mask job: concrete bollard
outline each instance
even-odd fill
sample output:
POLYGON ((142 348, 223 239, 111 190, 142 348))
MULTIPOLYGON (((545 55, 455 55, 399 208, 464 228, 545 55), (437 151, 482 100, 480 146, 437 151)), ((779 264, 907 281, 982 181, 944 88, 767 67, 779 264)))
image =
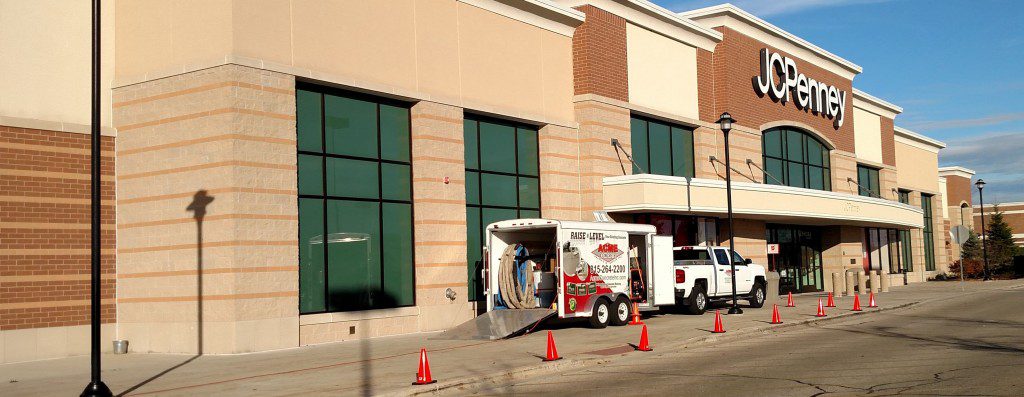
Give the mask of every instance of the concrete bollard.
POLYGON ((870 280, 870 291, 874 293, 878 293, 880 284, 880 272, 876 270, 870 272, 869 276, 870 280))
POLYGON ((861 294, 867 294, 867 274, 863 271, 857 271, 858 293, 861 294))
POLYGON ((845 284, 842 273, 836 272, 832 272, 832 281, 833 291, 834 297, 839 297, 843 296, 845 284))
POLYGON ((845 275, 846 290, 847 296, 852 296, 855 294, 856 276, 855 271, 849 270, 844 271, 845 275))
POLYGON ((881 277, 881 292, 889 292, 891 284, 891 275, 889 274, 882 274, 881 277))

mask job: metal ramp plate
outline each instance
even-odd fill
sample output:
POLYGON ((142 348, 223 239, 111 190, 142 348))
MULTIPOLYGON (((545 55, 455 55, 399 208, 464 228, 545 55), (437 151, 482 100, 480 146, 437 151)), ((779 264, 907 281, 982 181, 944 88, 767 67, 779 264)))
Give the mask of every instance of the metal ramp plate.
POLYGON ((504 338, 530 327, 534 324, 555 314, 554 309, 542 308, 535 309, 513 309, 493 310, 435 336, 430 339, 455 340, 470 340, 485 339, 494 340, 504 338))

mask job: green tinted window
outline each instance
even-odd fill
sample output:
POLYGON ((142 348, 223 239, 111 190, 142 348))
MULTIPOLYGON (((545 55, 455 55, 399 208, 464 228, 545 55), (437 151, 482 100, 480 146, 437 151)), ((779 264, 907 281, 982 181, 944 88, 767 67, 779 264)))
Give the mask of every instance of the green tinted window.
POLYGON ((694 177, 693 130, 685 127, 669 124, 659 121, 633 116, 631 120, 631 144, 633 160, 637 164, 633 166, 633 174, 641 173, 637 166, 643 168, 642 172, 651 174, 674 176, 694 177))
POLYGON ((320 199, 299 199, 299 292, 300 312, 318 312, 326 310, 325 279, 323 232, 324 201, 320 199))
POLYGON ((378 167, 380 163, 375 161, 369 161, 340 158, 327 158, 327 195, 357 198, 378 198, 380 194, 378 184, 379 180, 378 167))
POLYGON ((480 188, 481 186, 481 204, 493 206, 516 207, 517 203, 517 192, 516 177, 507 175, 484 173, 481 176, 480 188))
POLYGON ((377 104, 373 102, 327 94, 324 99, 325 115, 326 152, 333 154, 372 158, 378 158, 378 141, 377 104))
POLYGON ((641 119, 631 118, 631 138, 632 156, 635 163, 632 174, 649 173, 650 167, 648 153, 647 122, 641 119), (637 166, 642 167, 642 170, 637 169, 637 166))
POLYGON ((538 151, 538 132, 536 127, 467 114, 464 120, 464 132, 466 163, 465 175, 466 179, 467 253, 468 295, 470 300, 482 300, 482 282, 480 278, 480 253, 484 239, 485 227, 492 222, 527 216, 540 218, 540 201, 538 151))
POLYGON ((296 103, 297 145, 299 150, 318 152, 322 152, 322 113, 321 106, 322 94, 314 92, 302 90, 296 90, 296 103))
POLYGON ((924 225, 923 229, 925 261, 925 271, 935 271, 935 245, 933 229, 933 220, 932 195, 921 194, 921 207, 923 211, 924 225))
POLYGON ((516 145, 515 141, 516 139, 515 128, 511 126, 481 121, 479 124, 479 144, 481 149, 480 154, 480 165, 482 170, 510 173, 516 173, 516 158, 515 151, 516 145))
POLYGON ((385 163, 381 163, 381 182, 382 198, 386 200, 411 201, 411 166, 402 164, 385 163))
POLYGON ((874 197, 880 197, 879 174, 879 170, 869 167, 858 165, 858 189, 861 196, 874 197))
POLYGON ((410 138, 409 111, 407 108, 385 105, 380 105, 380 142, 381 158, 385 160, 401 161, 406 162, 410 161, 410 138))
POLYGON ((300 314, 389 308, 415 305, 414 288, 409 109, 399 104, 303 83, 297 90, 297 135, 299 141, 312 142, 314 136, 326 136, 325 151, 311 143, 298 145, 299 237, 299 298, 300 314), (314 103, 321 95, 324 101, 323 124, 312 122, 320 116, 320 107, 314 103))
POLYGON ((391 302, 384 302, 386 307, 401 306, 409 306, 414 304, 414 279, 412 233, 412 204, 396 203, 382 203, 383 245, 383 291, 382 298, 391 302))
POLYGON ((297 159, 298 173, 298 190, 299 194, 323 195, 323 157, 319 156, 299 154, 297 159))
POLYGON ((781 127, 767 130, 763 133, 762 141, 764 177, 764 184, 778 184, 820 190, 831 190, 831 177, 828 148, 814 137, 804 131, 791 128, 781 127))
POLYGON ((465 118, 464 123, 464 141, 465 167, 469 169, 479 169, 479 164, 478 158, 479 154, 477 121, 465 118))

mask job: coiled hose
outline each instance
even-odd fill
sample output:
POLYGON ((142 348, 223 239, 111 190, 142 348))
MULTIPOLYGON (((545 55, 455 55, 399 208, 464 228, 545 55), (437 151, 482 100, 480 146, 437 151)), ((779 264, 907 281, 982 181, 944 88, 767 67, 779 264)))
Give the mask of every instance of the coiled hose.
POLYGON ((499 291, 502 299, 508 308, 523 309, 536 307, 536 291, 533 272, 535 265, 533 261, 529 260, 520 265, 516 260, 517 252, 521 248, 525 253, 525 248, 518 244, 510 244, 504 251, 501 257, 499 265, 499 291))

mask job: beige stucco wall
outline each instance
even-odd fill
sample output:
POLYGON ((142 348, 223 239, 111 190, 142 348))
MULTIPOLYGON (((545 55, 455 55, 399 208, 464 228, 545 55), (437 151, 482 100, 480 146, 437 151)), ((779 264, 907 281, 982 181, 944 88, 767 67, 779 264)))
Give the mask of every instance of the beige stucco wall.
POLYGON ((633 24, 627 22, 627 61, 629 101, 634 104, 691 118, 698 119, 696 53, 695 48, 633 24))
MULTIPOLYGON (((91 2, 66 0, 0 0, 0 112, 0 119, 4 117, 85 125, 90 124, 91 50, 91 2)), ((107 1, 103 6, 101 35, 103 55, 101 72, 103 125, 110 126, 110 82, 113 76, 114 42, 113 18, 114 14, 113 2, 107 1)))
POLYGON ((938 171, 938 154, 897 137, 895 145, 897 172, 897 181, 899 188, 935 193, 939 191, 937 179, 938 171))
POLYGON ((881 144, 881 123, 880 116, 854 106, 853 111, 856 154, 858 158, 878 163, 883 163, 881 144))
POLYGON ((129 81, 194 65, 215 62, 229 56, 259 60, 265 68, 306 73, 314 78, 408 96, 490 112, 510 114, 533 120, 573 120, 571 37, 455 0, 333 1, 308 2, 281 0, 265 0, 257 8, 242 0, 119 1, 119 4, 117 79, 129 81))

